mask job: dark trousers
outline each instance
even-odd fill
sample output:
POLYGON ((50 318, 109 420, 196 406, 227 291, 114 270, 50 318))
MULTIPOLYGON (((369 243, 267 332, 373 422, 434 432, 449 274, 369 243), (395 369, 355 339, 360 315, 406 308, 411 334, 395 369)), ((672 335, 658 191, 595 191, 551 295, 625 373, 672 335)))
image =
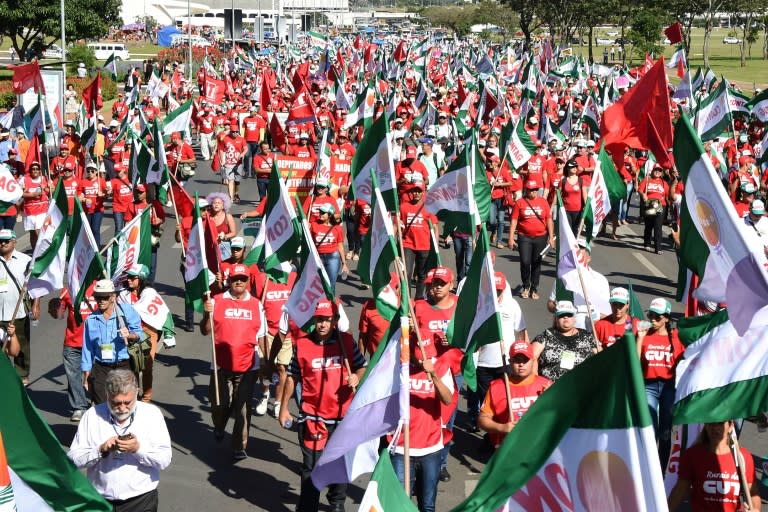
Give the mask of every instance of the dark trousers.
MULTIPOLYGON (((581 215, 581 211, 566 211, 567 219, 572 231, 577 238, 580 235, 575 231, 578 229, 579 221, 581 215)), ((562 222, 562 218, 560 221, 562 222)))
POLYGON ((213 424, 215 430, 224 432, 229 416, 234 416, 235 420, 232 435, 232 451, 246 450, 248 441, 251 416, 250 400, 253 395, 257 372, 250 371, 242 373, 237 373, 222 369, 218 369, 219 396, 217 401, 213 373, 211 376, 209 386, 209 397, 213 424))
POLYGON ((654 250, 659 251, 661 247, 662 235, 662 229, 664 216, 660 213, 654 216, 645 216, 644 237, 644 245, 647 247, 651 246, 651 238, 653 234, 653 246, 654 250))
POLYGON ((93 366, 89 375, 88 382, 89 390, 94 404, 98 404, 106 402, 108 397, 105 387, 107 377, 110 372, 115 369, 130 369, 130 364, 128 360, 124 360, 114 364, 102 364, 98 362, 94 362, 93 366))
POLYGON ((113 507, 113 512, 155 512, 158 510, 159 502, 158 491, 155 489, 153 490, 126 500, 109 500, 113 507))
POLYGON ((416 297, 419 298, 424 295, 424 281, 426 274, 426 267, 429 254, 429 251, 422 251, 405 248, 404 251, 405 255, 407 275, 409 279, 414 279, 416 286, 416 297))
MULTIPOLYGON (((299 502, 296 508, 297 512, 317 512, 319 505, 320 491, 313 484, 310 476, 314 467, 321 455, 323 451, 315 451, 306 447, 304 443, 304 434, 305 423, 300 423, 298 430, 299 443, 302 453, 301 484, 301 492, 299 502)), ((328 487, 327 498, 331 506, 343 506, 346 496, 347 484, 333 484, 328 487)), ((336 424, 326 424, 329 437, 336 428, 336 424)))
POLYGON ((492 381, 503 376, 504 371, 503 367, 494 368, 477 366, 476 371, 477 387, 475 392, 468 390, 467 406, 469 416, 475 423, 479 415, 479 409, 486 395, 492 381))
MULTIPOLYGON (((20 352, 14 359, 14 364, 19 377, 29 377, 30 369, 30 320, 28 316, 16 319, 14 322, 16 329, 16 335, 20 345, 20 352)), ((10 322, 0 322, 0 328, 5 328, 10 322)))
POLYGON ((541 253, 546 245, 548 239, 546 235, 539 237, 528 237, 519 235, 517 240, 520 256, 520 266, 522 285, 524 289, 529 289, 537 292, 540 280, 541 265, 542 259, 541 253))

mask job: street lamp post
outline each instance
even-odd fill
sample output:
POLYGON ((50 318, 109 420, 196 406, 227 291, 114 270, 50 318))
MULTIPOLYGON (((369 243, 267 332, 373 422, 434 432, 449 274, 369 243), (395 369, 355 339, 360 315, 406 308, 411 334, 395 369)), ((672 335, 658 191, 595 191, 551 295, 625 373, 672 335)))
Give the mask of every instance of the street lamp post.
POLYGON ((188 57, 187 78, 191 84, 192 72, 192 53, 191 30, 191 5, 190 0, 187 0, 188 14, 188 25, 187 29, 188 41, 188 57))

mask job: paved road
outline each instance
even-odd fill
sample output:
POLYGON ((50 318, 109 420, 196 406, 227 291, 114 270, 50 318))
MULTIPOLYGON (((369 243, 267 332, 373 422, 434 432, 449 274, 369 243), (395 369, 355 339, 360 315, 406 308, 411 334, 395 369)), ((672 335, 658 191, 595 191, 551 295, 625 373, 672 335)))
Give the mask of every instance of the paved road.
MULTIPOLYGON (((199 334, 179 331, 177 348, 159 351, 155 368, 154 402, 165 414, 173 443, 173 462, 160 478, 161 511, 215 510, 240 511, 262 510, 275 511, 292 510, 298 498, 298 475, 300 456, 295 433, 284 430, 270 416, 254 417, 248 449, 249 459, 232 463, 228 437, 221 446, 214 443, 207 396, 210 362, 210 339, 199 334)), ((677 266, 674 253, 669 246, 661 256, 642 251, 641 225, 620 227, 621 241, 599 238, 594 247, 593 267, 605 274, 612 285, 624 285, 631 280, 643 303, 647 304, 653 296, 673 297, 677 266)), ((77 426, 68 421, 70 412, 65 395, 66 381, 61 362, 63 321, 55 321, 46 315, 33 330, 32 374, 29 394, 63 445, 69 446, 77 426)), ((483 451, 480 437, 462 430, 467 416, 460 412, 457 422, 456 439, 449 468, 453 478, 450 484, 440 483, 437 501, 439 510, 445 510, 461 501, 473 488, 490 454, 483 451)), ((173 219, 169 218, 161 245, 156 287, 165 297, 172 311, 183 315, 183 286, 178 267, 180 249, 173 239, 173 219)), ((337 288, 355 328, 361 304, 369 292, 361 288, 352 274, 347 282, 340 283, 337 288)), ((544 301, 520 300, 532 337, 551 324, 551 316, 546 312, 544 301)), ((497 266, 515 287, 520 283, 517 254, 503 248, 497 252, 497 266)), ((203 163, 188 188, 204 194, 221 189, 217 177, 203 163)), ((744 445, 760 455, 765 454, 768 446, 763 436, 758 436, 753 424, 747 424, 743 438, 744 445)), ((347 510, 355 510, 353 503, 359 503, 368 478, 361 478, 350 489, 347 510)), ((553 256, 545 262, 542 286, 544 293, 551 289, 555 269, 553 256)), ((257 198, 255 180, 244 181, 241 197, 257 198)), ((235 215, 256 206, 255 200, 232 207, 235 215)), ((102 239, 107 241, 112 233, 112 222, 106 219, 102 239)), ((454 257, 450 251, 442 249, 443 260, 452 264, 454 257)), ((28 246, 26 235, 19 241, 20 250, 28 246)), ((462 399, 459 409, 464 410, 466 405, 462 399)))

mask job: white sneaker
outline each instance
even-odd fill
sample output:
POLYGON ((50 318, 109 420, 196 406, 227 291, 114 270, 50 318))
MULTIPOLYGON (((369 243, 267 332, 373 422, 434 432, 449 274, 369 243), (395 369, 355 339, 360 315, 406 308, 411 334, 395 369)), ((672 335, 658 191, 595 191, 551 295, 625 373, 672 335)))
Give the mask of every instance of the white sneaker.
POLYGON ((269 395, 264 395, 258 402, 255 409, 255 413, 259 416, 263 416, 267 411, 268 405, 269 395))
POLYGON ((275 401, 274 404, 273 415, 275 419, 279 419, 280 408, 281 406, 280 402, 275 401))

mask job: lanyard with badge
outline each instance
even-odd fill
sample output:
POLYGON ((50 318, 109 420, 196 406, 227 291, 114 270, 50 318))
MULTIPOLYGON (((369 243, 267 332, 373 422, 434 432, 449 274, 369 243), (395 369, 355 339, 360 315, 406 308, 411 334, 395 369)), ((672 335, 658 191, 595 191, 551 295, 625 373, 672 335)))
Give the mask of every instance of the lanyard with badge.
MULTIPOLYGON (((134 421, 135 417, 135 410, 130 416, 130 420, 125 427, 120 427, 115 423, 114 417, 110 413, 110 423, 119 440, 123 440, 131 438, 132 434, 126 433, 131 426, 134 421), (118 427, 122 430, 122 433, 118 431, 118 427)), ((122 458, 123 452, 115 450, 114 454, 114 458, 118 459, 122 458)))

